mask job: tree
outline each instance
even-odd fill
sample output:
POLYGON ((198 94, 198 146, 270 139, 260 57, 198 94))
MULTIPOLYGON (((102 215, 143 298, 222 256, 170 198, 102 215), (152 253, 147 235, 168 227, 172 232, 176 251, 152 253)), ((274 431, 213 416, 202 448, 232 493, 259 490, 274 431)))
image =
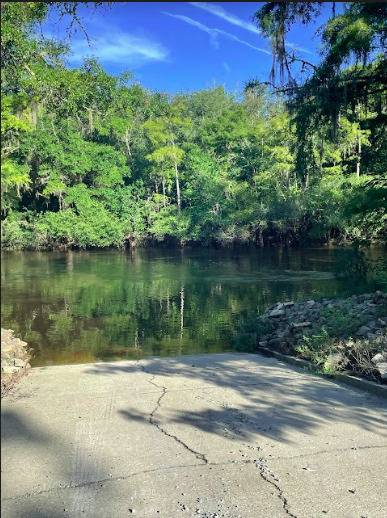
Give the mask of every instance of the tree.
POLYGON ((163 193, 165 197, 165 180, 164 171, 168 171, 168 167, 172 166, 174 170, 178 211, 181 212, 181 195, 180 190, 179 167, 184 156, 184 151, 178 144, 183 141, 184 130, 190 129, 190 123, 189 119, 181 117, 179 107, 171 107, 170 112, 167 116, 156 118, 145 122, 143 126, 155 150, 147 156, 147 159, 162 168, 161 176, 163 183, 163 193))

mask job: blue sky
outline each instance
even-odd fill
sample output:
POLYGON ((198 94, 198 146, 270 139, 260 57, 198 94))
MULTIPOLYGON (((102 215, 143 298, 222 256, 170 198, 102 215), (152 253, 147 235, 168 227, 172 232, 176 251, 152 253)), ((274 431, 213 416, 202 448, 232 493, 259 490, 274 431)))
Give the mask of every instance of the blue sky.
MULTIPOLYGON (((82 6, 80 12, 83 24, 90 38, 91 48, 80 30, 70 40, 72 53, 68 60, 71 67, 79 66, 84 56, 94 55, 108 72, 114 74, 129 70, 133 71, 135 79, 148 89, 174 93, 208 88, 215 85, 223 85, 228 91, 240 91, 248 80, 254 78, 267 80, 273 60, 268 43, 251 21, 252 16, 262 3, 253 2, 122 2, 95 12, 82 6)), ((318 50, 319 40, 313 37, 316 30, 329 14, 329 3, 318 23, 307 26, 294 26, 288 37, 289 42, 301 57, 313 63, 319 60, 318 50)), ((65 34, 66 19, 55 25, 46 22, 42 30, 45 35, 63 38, 65 34)))

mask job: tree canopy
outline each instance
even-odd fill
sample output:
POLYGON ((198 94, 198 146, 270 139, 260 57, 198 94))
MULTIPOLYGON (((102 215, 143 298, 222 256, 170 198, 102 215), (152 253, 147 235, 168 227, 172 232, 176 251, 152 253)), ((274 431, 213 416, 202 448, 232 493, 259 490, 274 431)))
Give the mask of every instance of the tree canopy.
MULTIPOLYGON (((2 159, 2 247, 7 248, 56 248, 121 247, 147 243, 224 245, 236 243, 263 245, 277 243, 296 244, 360 239, 384 240, 386 236, 386 182, 387 156, 385 132, 387 112, 386 85, 386 5, 382 3, 346 3, 343 14, 332 13, 322 32, 323 47, 320 64, 311 66, 287 50, 286 36, 294 22, 308 23, 325 8, 322 2, 266 2, 253 17, 271 43, 275 57, 273 74, 266 84, 251 79, 238 99, 221 87, 174 95, 146 90, 129 72, 116 77, 107 73, 96 60, 87 60, 76 70, 66 67, 67 44, 41 38, 37 27, 53 9, 59 17, 70 13, 69 32, 83 27, 78 12, 79 2, 6 2, 2 4, 2 99, 1 103, 2 159), (296 80, 295 67, 308 71, 302 80, 296 80)), ((103 2, 91 2, 90 8, 100 8, 103 2)))

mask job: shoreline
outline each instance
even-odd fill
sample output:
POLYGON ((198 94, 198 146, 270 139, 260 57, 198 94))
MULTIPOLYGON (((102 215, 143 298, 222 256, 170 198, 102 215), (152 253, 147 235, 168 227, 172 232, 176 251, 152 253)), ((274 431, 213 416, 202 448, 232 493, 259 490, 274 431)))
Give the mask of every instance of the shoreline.
POLYGON ((312 299, 295 302, 291 301, 279 302, 271 306, 261 315, 251 315, 241 326, 236 345, 238 350, 250 352, 269 351, 310 363, 318 373, 329 375, 348 374, 381 384, 387 384, 387 294, 378 290, 374 293, 370 293, 343 298, 314 300, 312 299))
POLYGON ((28 347, 27 343, 14 336, 14 331, 10 329, 5 329, 1 328, 1 396, 2 398, 10 393, 18 382, 25 376, 26 376, 31 368, 29 361, 31 358, 31 351, 28 347))

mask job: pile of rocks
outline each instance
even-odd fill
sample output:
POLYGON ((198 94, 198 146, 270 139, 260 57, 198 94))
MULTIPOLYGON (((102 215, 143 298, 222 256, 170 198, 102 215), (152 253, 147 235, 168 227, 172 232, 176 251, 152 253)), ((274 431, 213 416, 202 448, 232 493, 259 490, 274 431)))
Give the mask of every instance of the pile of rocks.
POLYGON ((378 343, 378 350, 382 344, 386 348, 372 359, 375 369, 379 370, 382 378, 387 379, 387 315, 387 294, 377 290, 375 293, 349 297, 345 299, 324 299, 317 301, 312 299, 295 303, 291 301, 278 303, 268 308, 264 314, 258 318, 258 326, 265 331, 259 338, 259 346, 289 354, 293 353, 295 346, 305 343, 304 337, 320 333, 323 326, 329 335, 338 339, 343 344, 353 344, 359 341, 373 342, 378 343), (335 315, 353 316, 353 322, 360 324, 358 328, 351 331, 343 329, 338 337, 331 325, 335 315))
MULTIPOLYGON (((386 349, 381 352, 382 353, 377 353, 371 360, 371 361, 374 365, 376 370, 378 371, 380 375, 382 380, 387 380, 387 347, 386 349)), ((387 346, 387 341, 386 344, 387 346)))
POLYGON ((13 334, 13 330, 8 330, 1 328, 1 395, 2 397, 10 391, 17 381, 27 373, 30 366, 29 361, 31 356, 29 351, 27 343, 17 338, 13 334))

